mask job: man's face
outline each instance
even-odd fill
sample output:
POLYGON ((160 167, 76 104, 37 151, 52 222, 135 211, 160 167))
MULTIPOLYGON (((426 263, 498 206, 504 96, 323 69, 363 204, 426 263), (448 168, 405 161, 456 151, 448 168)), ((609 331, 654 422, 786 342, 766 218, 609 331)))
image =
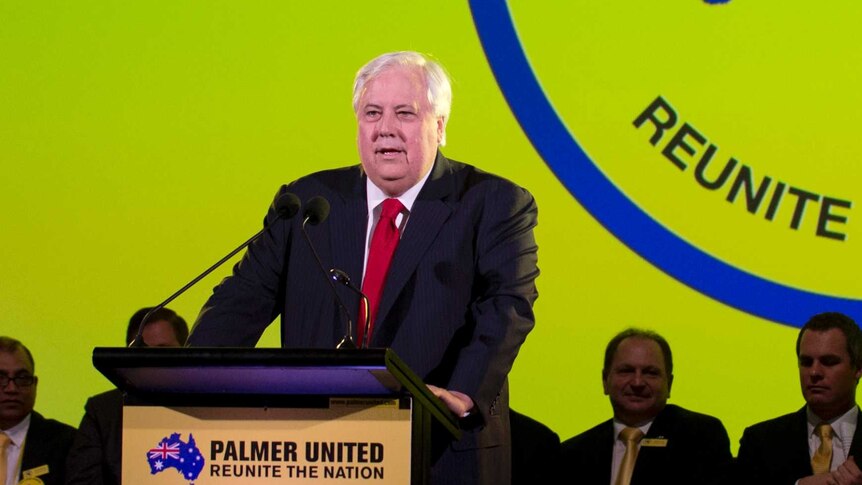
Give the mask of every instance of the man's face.
POLYGON ((638 426, 653 419, 664 407, 669 397, 672 377, 667 375, 663 354, 658 344, 650 339, 638 337, 628 337, 620 343, 613 357, 609 371, 604 381, 604 393, 609 396, 616 418, 625 424, 631 426, 638 426))
POLYGON ((399 196, 419 181, 430 169, 433 164, 438 146, 443 134, 444 119, 435 116, 427 95, 427 86, 419 69, 399 66, 387 69, 366 84, 360 98, 356 113, 358 124, 357 144, 363 168, 371 180, 389 196, 399 196))
POLYGON ((846 338, 841 330, 835 328, 824 331, 805 330, 800 341, 798 361, 800 383, 803 395, 809 407, 821 419, 828 420, 841 415, 855 405, 855 396, 856 386, 862 371, 854 367, 847 350, 846 338))
POLYGON ((144 343, 149 347, 180 347, 181 345, 176 336, 172 326, 168 321, 162 320, 149 323, 144 327, 143 336, 144 343))
MULTIPOLYGON (((0 429, 7 429, 19 423, 33 410, 36 397, 36 383, 28 387, 20 387, 12 380, 0 389, 0 429)), ((0 374, 4 374, 8 377, 33 376, 33 366, 22 349, 16 349, 14 353, 0 351, 0 374)))

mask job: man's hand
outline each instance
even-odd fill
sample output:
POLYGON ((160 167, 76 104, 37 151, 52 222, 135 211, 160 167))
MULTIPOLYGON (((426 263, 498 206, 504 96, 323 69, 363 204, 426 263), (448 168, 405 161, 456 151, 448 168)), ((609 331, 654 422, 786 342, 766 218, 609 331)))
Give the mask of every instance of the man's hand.
POLYGON ((862 485, 862 471, 855 462, 854 458, 851 456, 834 471, 831 474, 834 479, 836 485, 862 485))
POLYGON ((809 476, 799 480, 798 485, 862 485, 862 471, 855 462, 855 459, 851 456, 835 470, 827 474, 809 476))
POLYGON ((446 405, 454 414, 460 418, 466 417, 468 413, 474 406, 473 400, 465 394, 457 391, 452 391, 428 384, 427 386, 434 395, 443 401, 446 405))

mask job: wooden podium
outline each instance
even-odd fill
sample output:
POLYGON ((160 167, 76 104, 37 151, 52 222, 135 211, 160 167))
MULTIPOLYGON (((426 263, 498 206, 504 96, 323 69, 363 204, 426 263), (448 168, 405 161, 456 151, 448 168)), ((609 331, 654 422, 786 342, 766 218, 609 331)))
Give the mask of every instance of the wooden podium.
POLYGON ((93 355, 94 366, 126 394, 123 411, 123 482, 129 484, 215 484, 276 483, 341 484, 360 481, 384 484, 428 484, 431 455, 432 423, 436 423, 457 438, 461 435, 455 417, 391 349, 338 350, 215 348, 95 348, 93 355))

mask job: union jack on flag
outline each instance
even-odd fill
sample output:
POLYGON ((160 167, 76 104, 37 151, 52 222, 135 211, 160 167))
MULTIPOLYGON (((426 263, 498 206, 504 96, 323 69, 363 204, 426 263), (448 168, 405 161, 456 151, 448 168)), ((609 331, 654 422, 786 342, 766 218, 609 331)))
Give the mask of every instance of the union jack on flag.
POLYGON ((170 458, 179 459, 179 450, 180 444, 177 442, 170 443, 162 442, 158 448, 154 448, 149 450, 149 458, 157 458, 161 457, 162 460, 166 460, 169 456, 170 458))

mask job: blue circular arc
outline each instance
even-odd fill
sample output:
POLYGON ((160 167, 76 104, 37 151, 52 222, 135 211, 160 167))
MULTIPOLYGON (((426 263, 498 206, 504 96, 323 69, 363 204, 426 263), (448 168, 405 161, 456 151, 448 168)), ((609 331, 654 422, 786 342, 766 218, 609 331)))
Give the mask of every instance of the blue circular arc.
POLYGON ((529 64, 504 0, 469 0, 473 19, 486 55, 497 81, 511 109, 535 148, 570 192, 588 212, 623 243, 659 269, 686 285, 720 302, 765 319, 799 327, 813 314, 828 311, 837 311, 853 316, 862 314, 862 301, 810 292, 770 281, 732 266, 695 247, 661 225, 625 196, 593 163, 566 128, 543 91, 529 64))

